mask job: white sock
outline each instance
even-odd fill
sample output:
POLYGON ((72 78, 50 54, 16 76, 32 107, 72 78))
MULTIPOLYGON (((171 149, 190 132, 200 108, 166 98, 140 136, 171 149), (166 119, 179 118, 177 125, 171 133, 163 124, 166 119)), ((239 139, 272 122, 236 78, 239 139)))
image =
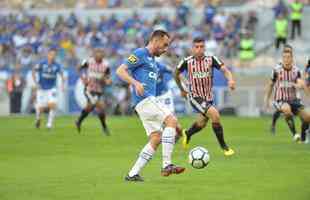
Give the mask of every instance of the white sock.
POLYGON ((51 128, 53 123, 53 120, 55 116, 55 110, 54 109, 50 109, 49 112, 47 126, 49 128, 51 128))
POLYGON ((143 168, 152 158, 155 152, 155 151, 149 142, 148 144, 146 144, 140 153, 138 158, 136 162, 130 171, 128 175, 131 177, 140 173, 140 172, 143 168))
POLYGON ((173 149, 175 142, 175 138, 176 132, 175 128, 170 127, 166 127, 163 132, 162 135, 162 150, 163 168, 164 168, 172 163, 171 160, 173 149))
POLYGON ((40 110, 37 106, 35 110, 36 114, 36 120, 40 120, 40 110))

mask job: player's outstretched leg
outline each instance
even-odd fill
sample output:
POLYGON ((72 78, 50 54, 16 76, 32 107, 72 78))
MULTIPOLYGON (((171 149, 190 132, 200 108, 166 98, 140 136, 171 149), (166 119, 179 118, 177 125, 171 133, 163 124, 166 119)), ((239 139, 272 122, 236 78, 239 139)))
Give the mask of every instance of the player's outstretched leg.
POLYGON ((180 138, 181 138, 183 133, 182 134, 183 131, 180 124, 178 124, 176 128, 176 134, 175 139, 175 143, 177 143, 180 138))
POLYGON ((275 131, 276 123, 279 118, 281 114, 281 111, 277 110, 273 113, 272 118, 272 122, 271 126, 270 131, 272 135, 275 135, 275 131))
POLYGON ((291 131, 293 138, 296 134, 296 130, 293 116, 289 116, 285 117, 286 122, 290 130, 290 133, 291 131))
POLYGON ((47 123, 46 126, 49 130, 52 128, 54 119, 55 118, 56 110, 56 104, 54 103, 50 103, 48 106, 49 110, 47 123))
POLYGON ((293 116, 292 110, 290 105, 286 103, 282 105, 281 110, 285 117, 287 123, 293 136, 293 140, 297 142, 300 141, 300 134, 297 134, 295 128, 295 126, 292 120, 293 116))
POLYGON ((138 158, 134 165, 128 174, 125 178, 126 181, 130 181, 139 182, 144 181, 140 174, 141 171, 145 166, 152 158, 155 153, 157 148, 161 141, 161 137, 159 132, 153 132, 155 133, 151 133, 149 137, 149 141, 144 147, 139 154, 138 158))
POLYGON ((168 176, 172 174, 179 174, 183 172, 184 172, 185 168, 177 166, 173 164, 172 163, 172 155, 175 142, 176 130, 177 124, 177 120, 173 115, 169 115, 165 120, 165 124, 166 126, 162 134, 162 141, 161 139, 162 145, 162 155, 163 167, 161 173, 162 176, 168 176))
POLYGON ((35 126, 38 130, 39 129, 41 124, 41 114, 43 110, 42 108, 37 106, 35 110, 36 111, 36 115, 35 126))
POLYGON ((92 105, 87 105, 81 112, 79 117, 76 121, 75 124, 78 131, 80 134, 81 128, 82 123, 84 120, 94 108, 92 105))
POLYGON ((306 139, 308 143, 309 142, 309 138, 305 138, 307 137, 307 132, 309 132, 308 137, 310 134, 310 125, 309 127, 310 121, 310 113, 306 112, 304 108, 303 107, 299 110, 298 114, 300 117, 302 121, 302 133, 301 131, 302 136, 301 137, 301 141, 306 143, 306 139))
POLYGON ((225 156, 230 156, 234 154, 234 151, 230 148, 229 148, 224 139, 224 133, 223 128, 220 122, 220 115, 218 111, 217 111, 215 107, 212 106, 208 109, 207 114, 210 119, 211 117, 212 123, 212 127, 213 131, 215 134, 218 141, 218 142, 223 150, 225 156))
POLYGON ((305 143, 306 139, 309 139, 307 138, 306 138, 308 130, 309 130, 309 123, 308 123, 303 120, 302 119, 301 132, 301 142, 304 142, 305 143))
POLYGON ((189 143, 190 141, 192 136, 197 133, 205 127, 209 119, 201 114, 200 115, 199 113, 198 118, 192 125, 189 129, 185 130, 182 131, 183 140, 182 141, 182 145, 184 149, 188 149, 189 147, 189 143))
POLYGON ((108 127, 106 123, 106 115, 103 109, 98 112, 98 117, 101 123, 102 129, 104 134, 105 133, 108 137, 110 134, 110 132, 108 127))

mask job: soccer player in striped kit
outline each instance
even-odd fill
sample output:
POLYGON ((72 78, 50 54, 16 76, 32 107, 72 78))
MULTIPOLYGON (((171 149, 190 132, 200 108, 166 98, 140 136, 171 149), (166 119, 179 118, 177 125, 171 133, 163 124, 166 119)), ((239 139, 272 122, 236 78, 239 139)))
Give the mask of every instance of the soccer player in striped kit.
MULTIPOLYGON (((288 123, 291 120, 288 120, 294 116, 292 115, 297 115, 301 118, 302 122, 301 132, 303 136, 308 128, 310 120, 310 114, 306 112, 303 105, 298 97, 298 89, 304 89, 307 93, 307 89, 304 82, 301 77, 301 73, 299 69, 293 64, 293 50, 284 49, 282 55, 282 62, 280 63, 273 69, 270 83, 268 84, 268 88, 267 93, 265 99, 266 106, 269 107, 269 103, 271 99, 272 92, 274 93, 273 98, 273 104, 275 108, 283 113, 288 123)), ((292 132, 294 141, 300 141, 300 135, 292 132)), ((293 129, 293 124, 289 123, 288 124, 291 130, 293 129)))
POLYGON ((107 135, 110 135, 110 132, 107 126, 106 121, 106 116, 104 108, 105 107, 104 103, 102 99, 103 95, 103 90, 104 86, 112 83, 110 76, 110 69, 107 63, 103 58, 104 54, 103 50, 98 48, 94 50, 94 56, 89 58, 88 60, 83 61, 83 62, 79 69, 81 71, 86 70, 85 77, 82 78, 85 84, 84 94, 87 100, 87 104, 81 112, 79 117, 75 123, 79 133, 81 131, 81 127, 83 120, 90 114, 88 113, 92 112, 95 108, 98 115, 98 117, 101 123, 103 132, 107 135))
MULTIPOLYGON (((276 123, 279 118, 280 117, 282 112, 280 110, 276 109, 272 116, 272 121, 271 128, 270 130, 272 135, 275 135, 276 131, 276 123)), ((292 134, 295 135, 296 133, 296 131, 294 119, 293 117, 288 117, 290 118, 285 118, 286 122, 288 125, 292 134)), ((292 46, 285 44, 283 48, 283 52, 285 50, 289 51, 293 51, 292 46)), ((300 94, 298 92, 297 94, 297 98, 300 98, 300 94)), ((281 60, 279 63, 281 64, 281 60)))
POLYGON ((202 38, 194 38, 192 50, 193 55, 182 60, 177 67, 175 74, 175 79, 177 84, 181 91, 181 95, 186 98, 188 98, 193 108, 199 112, 197 120, 192 125, 189 129, 183 131, 183 138, 182 143, 184 148, 188 148, 189 141, 193 135, 201 130, 206 126, 207 122, 210 118, 212 122, 212 128, 223 151, 225 156, 230 156, 234 154, 234 152, 226 143, 224 139, 224 133, 222 125, 220 121, 220 114, 213 104, 213 94, 212 90, 213 86, 213 72, 214 68, 221 70, 228 81, 228 85, 231 90, 235 90, 235 83, 232 74, 226 66, 216 56, 205 56, 205 40, 202 38), (187 71, 189 79, 189 92, 186 91, 181 83, 181 72, 187 71))

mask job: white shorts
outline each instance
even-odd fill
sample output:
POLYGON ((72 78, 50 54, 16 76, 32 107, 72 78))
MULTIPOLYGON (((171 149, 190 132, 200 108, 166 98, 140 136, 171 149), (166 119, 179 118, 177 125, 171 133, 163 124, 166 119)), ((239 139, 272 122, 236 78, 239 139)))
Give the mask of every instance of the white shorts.
POLYGON ((169 89, 169 91, 161 95, 156 97, 161 103, 166 105, 171 112, 172 113, 174 113, 175 112, 173 98, 172 92, 169 89))
POLYGON ((157 98, 152 96, 145 99, 138 103, 135 108, 142 122, 148 136, 152 133, 156 131, 161 131, 165 119, 170 115, 172 115, 172 113, 167 106, 158 101, 157 98))
POLYGON ((49 103, 53 103, 57 104, 57 92, 56 88, 51 88, 53 89, 41 89, 37 90, 36 99, 36 106, 39 107, 47 107, 49 103))

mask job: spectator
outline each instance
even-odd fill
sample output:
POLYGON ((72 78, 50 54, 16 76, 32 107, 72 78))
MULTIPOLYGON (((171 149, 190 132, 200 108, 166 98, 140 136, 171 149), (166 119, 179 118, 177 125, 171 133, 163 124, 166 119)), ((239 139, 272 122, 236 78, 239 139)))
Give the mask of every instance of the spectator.
POLYGON ((219 42, 223 41, 223 40, 225 36, 225 31, 223 27, 218 23, 215 23, 212 29, 212 32, 216 41, 219 42))
POLYGON ((12 76, 7 82, 7 90, 9 94, 10 100, 10 113, 12 114, 16 114, 21 112, 21 105, 22 95, 25 83, 25 82, 18 70, 19 69, 15 70, 12 76))
POLYGON ((249 11, 248 13, 248 17, 247 24, 245 28, 248 30, 246 31, 249 31, 253 33, 255 32, 255 28, 258 21, 256 14, 256 12, 254 11, 249 11))
POLYGON ((283 0, 279 0, 279 1, 273 8, 274 14, 276 19, 281 13, 284 17, 286 17, 288 13, 288 9, 283 0))
POLYGON ((302 29, 301 24, 303 8, 303 3, 299 0, 293 0, 295 1, 290 4, 291 18, 291 22, 292 26, 291 31, 292 29, 291 35, 291 39, 294 40, 295 36, 295 31, 297 28, 298 34, 298 36, 301 37, 302 29))
POLYGON ((217 11, 215 6, 211 3, 206 3, 204 9, 204 23, 207 24, 212 24, 213 19, 216 14, 217 11))
POLYGON ((216 24, 223 28, 225 27, 227 19, 229 18, 226 16, 224 11, 222 11, 218 13, 214 16, 213 20, 213 24, 216 24))
POLYGON ((284 16, 283 14, 279 14, 275 21, 275 31, 276 37, 275 46, 277 50, 279 49, 281 42, 284 46, 286 44, 288 31, 288 21, 284 16))
POLYGON ((188 19, 190 12, 189 8, 186 4, 181 1, 183 0, 177 0, 176 5, 177 5, 176 7, 176 11, 177 19, 178 17, 181 21, 183 26, 189 25, 188 24, 188 19))
POLYGON ((241 61, 250 61, 254 59, 255 57, 254 40, 252 34, 250 32, 246 32, 242 37, 240 41, 240 48, 239 57, 241 61))

